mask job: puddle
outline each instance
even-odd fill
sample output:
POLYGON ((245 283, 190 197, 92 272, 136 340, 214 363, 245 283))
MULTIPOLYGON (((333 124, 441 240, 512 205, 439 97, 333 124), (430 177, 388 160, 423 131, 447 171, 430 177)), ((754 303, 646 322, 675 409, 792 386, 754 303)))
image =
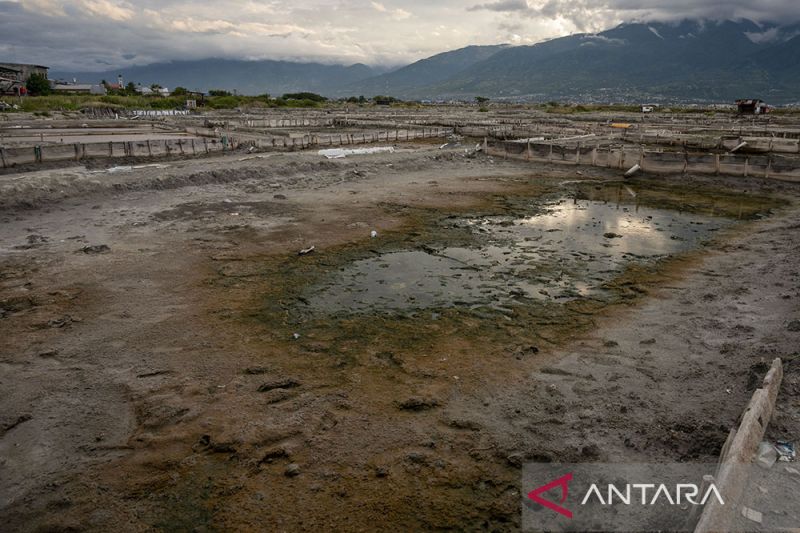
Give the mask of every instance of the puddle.
POLYGON ((470 230, 477 244, 472 247, 428 247, 390 252, 371 258, 354 261, 309 290, 305 299, 313 312, 345 314, 406 312, 411 310, 456 307, 491 307, 501 309, 509 304, 551 300, 556 302, 585 297, 602 299, 610 295, 602 285, 615 278, 631 263, 649 264, 670 255, 697 248, 716 231, 733 221, 726 218, 591 199, 575 199, 563 197, 544 203, 531 201, 528 216, 516 217, 500 216, 457 220, 455 225, 470 230))

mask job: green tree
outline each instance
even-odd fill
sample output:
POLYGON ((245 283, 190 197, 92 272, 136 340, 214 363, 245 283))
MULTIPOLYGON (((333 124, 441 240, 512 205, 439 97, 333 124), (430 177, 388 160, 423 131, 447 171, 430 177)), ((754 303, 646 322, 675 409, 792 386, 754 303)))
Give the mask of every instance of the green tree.
POLYGON ((188 90, 184 87, 178 86, 172 91, 172 95, 175 96, 184 96, 188 94, 188 90))
POLYGON ((35 96, 46 95, 50 94, 52 92, 49 80, 43 74, 33 73, 28 79, 26 83, 26 87, 28 94, 35 96))
POLYGON ((212 89, 208 91, 209 96, 215 96, 213 97, 224 96, 232 96, 231 92, 230 92, 226 90, 216 89, 212 89))
POLYGON ((132 96, 137 94, 136 86, 133 82, 129 82, 125 87, 124 90, 124 94, 127 95, 132 96))
POLYGON ((282 98, 285 100, 308 100, 314 102, 323 102, 327 101, 327 98, 315 93, 307 92, 300 92, 296 93, 290 93, 284 94, 282 98))
POLYGON ((490 99, 486 97, 480 96, 476 96, 475 99, 478 104, 483 104, 487 103, 490 99))

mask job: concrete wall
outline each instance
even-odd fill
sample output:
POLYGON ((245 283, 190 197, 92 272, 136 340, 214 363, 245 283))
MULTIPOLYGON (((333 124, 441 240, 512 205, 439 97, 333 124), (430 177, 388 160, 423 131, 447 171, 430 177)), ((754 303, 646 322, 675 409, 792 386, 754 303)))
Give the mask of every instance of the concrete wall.
POLYGON ((800 181, 800 158, 786 155, 772 154, 757 155, 747 154, 726 154, 652 151, 628 147, 600 147, 590 146, 566 147, 545 143, 524 143, 509 141, 486 141, 483 146, 487 154, 498 157, 535 161, 580 165, 586 165, 627 170, 638 163, 644 172, 661 173, 682 173, 686 172, 743 176, 752 176, 800 181))
POLYGON ((251 146, 263 149, 276 149, 287 150, 371 143, 376 142, 395 142, 425 138, 442 138, 451 134, 453 130, 441 128, 424 128, 417 130, 401 130, 367 133, 348 133, 325 135, 306 135, 294 138, 282 137, 266 137, 255 140, 240 140, 235 137, 219 136, 212 128, 185 128, 187 132, 203 137, 202 139, 172 139, 143 141, 82 143, 0 148, 0 163, 3 169, 18 165, 58 161, 79 160, 87 158, 144 157, 178 155, 193 155, 235 149, 241 146, 251 146))
POLYGON ((432 138, 444 138, 453 133, 452 129, 442 128, 422 128, 414 130, 400 130, 358 133, 348 133, 321 135, 313 134, 304 135, 300 137, 287 137, 279 136, 243 141, 242 145, 251 145, 258 148, 295 149, 348 145, 381 142, 397 142, 417 139, 432 138))
POLYGON ((111 142, 60 144, 13 148, 0 148, 0 162, 3 168, 12 167, 16 165, 73 160, 77 161, 82 159, 91 158, 146 157, 211 153, 236 148, 235 141, 226 142, 216 139, 168 139, 160 140, 125 142, 111 142))

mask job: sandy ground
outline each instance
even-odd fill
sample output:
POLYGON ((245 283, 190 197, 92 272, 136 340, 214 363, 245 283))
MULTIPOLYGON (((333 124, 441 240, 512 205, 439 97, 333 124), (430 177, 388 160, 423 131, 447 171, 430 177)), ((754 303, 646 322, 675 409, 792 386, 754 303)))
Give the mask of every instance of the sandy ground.
POLYGON ((498 321, 454 315, 418 328, 415 321, 340 322, 293 340, 291 320, 281 318, 282 300, 306 265, 295 251, 314 244, 316 265, 333 264, 352 247, 368 246, 370 229, 393 239, 420 228, 411 222, 418 210, 474 210, 536 186, 538 176, 552 180, 612 178, 601 170, 526 165, 423 148, 328 162, 313 154, 281 154, 257 158, 240 155, 170 163, 170 167, 95 174, 81 168, 2 176, 1 260, 0 437, 0 517, 8 530, 73 529, 129 531, 243 529, 296 530, 318 528, 360 531, 440 528, 511 530, 519 528, 519 468, 524 461, 712 461, 773 357, 786 358, 786 380, 769 438, 793 439, 800 431, 797 343, 800 333, 788 324, 800 316, 797 186, 711 177, 687 181, 685 185, 770 194, 791 200, 769 218, 737 225, 704 250, 682 256, 630 283, 631 297, 618 304, 565 315, 576 323, 498 321))

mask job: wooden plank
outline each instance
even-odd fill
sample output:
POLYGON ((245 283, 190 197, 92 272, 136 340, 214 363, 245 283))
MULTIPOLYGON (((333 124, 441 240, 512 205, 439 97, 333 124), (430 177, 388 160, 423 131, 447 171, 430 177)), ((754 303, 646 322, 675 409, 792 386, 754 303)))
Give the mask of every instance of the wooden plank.
POLYGON ((776 358, 766 376, 762 387, 755 391, 742 417, 739 425, 718 471, 716 486, 728 504, 722 505, 715 499, 710 499, 703 512, 694 531, 698 533, 724 532, 729 531, 732 518, 739 511, 733 502, 739 502, 747 483, 747 469, 740 466, 751 464, 773 412, 783 374, 781 358, 776 358))

